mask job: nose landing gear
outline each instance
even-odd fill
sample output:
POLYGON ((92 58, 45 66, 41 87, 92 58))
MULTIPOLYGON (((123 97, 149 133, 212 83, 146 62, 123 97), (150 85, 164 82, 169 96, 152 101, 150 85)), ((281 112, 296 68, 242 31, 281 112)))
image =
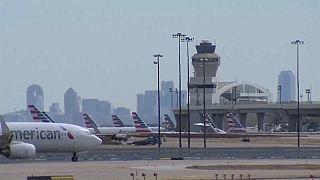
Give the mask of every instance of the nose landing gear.
POLYGON ((76 153, 73 153, 72 159, 70 159, 74 162, 78 162, 78 158, 76 153))

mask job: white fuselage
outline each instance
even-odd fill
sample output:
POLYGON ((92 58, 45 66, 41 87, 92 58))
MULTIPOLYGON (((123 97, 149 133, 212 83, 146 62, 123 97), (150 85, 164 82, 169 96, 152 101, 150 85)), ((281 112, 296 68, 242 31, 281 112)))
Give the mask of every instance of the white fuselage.
MULTIPOLYGON (((101 134, 107 135, 122 134, 131 134, 136 132, 136 128, 134 127, 98 127, 97 129, 99 130, 101 134)), ((95 133, 95 132, 94 128, 87 128, 91 133, 95 133)))
POLYGON ((35 146, 37 152, 78 152, 90 150, 95 148, 103 142, 97 137, 91 133, 86 129, 82 127, 70 124, 60 123, 53 123, 31 122, 7 122, 7 126, 14 136, 12 141, 18 141, 27 143, 31 144, 35 146))

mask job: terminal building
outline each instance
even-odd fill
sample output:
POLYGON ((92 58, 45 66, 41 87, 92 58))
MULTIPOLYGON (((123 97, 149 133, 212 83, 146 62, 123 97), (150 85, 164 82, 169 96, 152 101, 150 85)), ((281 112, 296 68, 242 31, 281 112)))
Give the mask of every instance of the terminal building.
MULTIPOLYGON (((226 124, 224 116, 225 112, 233 112, 237 114, 242 124, 246 127, 248 114, 255 114, 254 118, 259 131, 262 131, 265 121, 265 116, 269 116, 271 114, 276 114, 289 123, 289 131, 295 131, 297 118, 296 107, 296 103, 290 101, 291 104, 281 105, 273 102, 273 95, 267 88, 253 82, 245 81, 241 82, 235 81, 219 81, 217 77, 218 70, 221 63, 221 57, 216 52, 216 45, 207 40, 203 40, 196 47, 197 53, 192 56, 192 65, 194 68, 194 77, 190 77, 190 125, 191 131, 200 131, 200 127, 192 125, 203 121, 202 115, 203 113, 203 104, 205 98, 206 112, 213 118, 216 125, 220 128, 226 130, 226 124)), ((188 128, 187 127, 188 114, 187 107, 183 105, 182 109, 181 120, 181 127, 182 131, 186 132, 188 128)), ((177 124, 177 128, 179 131, 180 121, 180 116, 178 107, 174 107, 173 110, 177 124)), ((320 116, 320 112, 313 111, 308 114, 313 115, 320 116)), ((312 108, 320 110, 320 105, 313 104, 312 108)), ((301 108, 308 108, 301 104, 301 108)), ((306 115, 302 109, 301 114, 306 115)))

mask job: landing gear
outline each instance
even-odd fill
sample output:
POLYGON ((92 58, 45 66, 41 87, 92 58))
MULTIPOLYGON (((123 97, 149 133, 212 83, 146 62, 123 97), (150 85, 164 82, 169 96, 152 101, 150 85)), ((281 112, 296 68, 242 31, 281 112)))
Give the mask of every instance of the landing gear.
POLYGON ((78 162, 78 158, 76 154, 77 153, 73 153, 72 159, 70 159, 74 162, 78 162))

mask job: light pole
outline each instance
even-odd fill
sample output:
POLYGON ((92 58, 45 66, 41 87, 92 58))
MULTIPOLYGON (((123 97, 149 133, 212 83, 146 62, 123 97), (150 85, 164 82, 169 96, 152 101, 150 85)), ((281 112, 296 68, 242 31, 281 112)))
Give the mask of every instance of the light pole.
POLYGON ((201 62, 202 60, 203 76, 203 115, 204 131, 203 137, 204 145, 205 150, 206 148, 206 121, 205 117, 206 111, 206 106, 205 91, 205 61, 209 60, 207 59, 200 59, 201 62))
POLYGON ((181 106, 181 64, 180 51, 181 37, 185 37, 186 35, 183 34, 179 32, 180 33, 174 34, 173 34, 172 38, 178 38, 179 52, 178 64, 179 68, 179 148, 181 148, 182 147, 181 136, 182 127, 181 126, 182 121, 181 106))
POLYGON ((173 89, 171 88, 169 88, 169 92, 171 93, 171 109, 173 106, 173 89))
POLYGON ((235 105, 236 105, 237 97, 237 86, 235 86, 234 88, 233 86, 234 92, 234 98, 233 96, 234 99, 233 100, 235 101, 235 105))
POLYGON ((306 90, 308 103, 310 103, 310 96, 311 90, 310 89, 306 89, 305 92, 306 90))
POLYGON ((153 63, 157 65, 157 86, 158 90, 157 88, 158 94, 158 147, 159 149, 161 145, 160 142, 160 83, 159 85, 160 79, 160 57, 162 57, 164 56, 160 54, 156 54, 152 56, 157 58, 157 60, 153 63))
POLYGON ((186 37, 181 40, 184 42, 186 42, 187 58, 187 97, 188 95, 187 99, 187 103, 188 119, 188 148, 190 148, 190 104, 189 106, 190 102, 190 85, 189 87, 190 83, 190 79, 189 81, 190 76, 189 57, 189 42, 193 42, 194 40, 194 38, 186 37))
POLYGON ((291 42, 293 43, 291 44, 296 45, 296 62, 297 70, 296 68, 297 72, 297 130, 298 140, 297 145, 299 149, 300 146, 300 116, 299 118, 300 114, 300 109, 299 105, 300 107, 299 97, 300 93, 299 82, 299 45, 301 45, 305 42, 300 40, 296 40, 291 42))
POLYGON ((282 90, 282 86, 280 85, 277 86, 277 87, 279 95, 279 104, 283 103, 281 101, 282 92, 281 94, 282 90))
POLYGON ((179 89, 175 88, 176 96, 176 107, 178 107, 178 96, 179 92, 178 94, 178 90, 179 89))

